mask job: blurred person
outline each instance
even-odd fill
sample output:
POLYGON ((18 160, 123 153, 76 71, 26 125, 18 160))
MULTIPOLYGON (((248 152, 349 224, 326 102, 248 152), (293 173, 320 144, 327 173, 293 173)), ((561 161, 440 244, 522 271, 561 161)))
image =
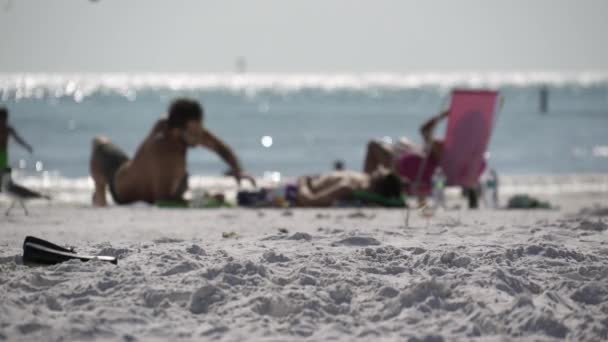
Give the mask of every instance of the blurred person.
MULTIPOLYGON (((414 145, 406 138, 401 138, 397 143, 391 144, 381 141, 372 140, 368 143, 364 166, 364 172, 369 174, 380 167, 389 168, 399 175, 404 183, 406 192, 410 194, 416 193, 420 205, 425 204, 425 198, 431 191, 430 179, 433 173, 439 166, 443 150, 443 139, 434 138, 434 131, 437 125, 449 115, 449 110, 445 110, 430 118, 421 125, 420 130, 424 143, 422 147, 414 145), (414 189, 413 185, 418 180, 418 188, 414 189), (419 168, 424 165, 422 172, 419 168)), ((462 195, 468 199, 470 208, 477 208, 480 193, 478 184, 471 188, 462 188, 462 195)), ((484 163, 480 172, 486 167, 484 163)))
POLYGON ((344 169, 344 162, 342 160, 338 159, 339 160, 335 160, 333 164, 333 169, 337 171, 345 170, 344 169))
POLYGON ((384 168, 379 168, 370 174, 349 170, 338 170, 319 175, 299 177, 297 181, 297 192, 295 200, 295 205, 301 207, 322 207, 331 206, 340 201, 347 201, 353 198, 354 191, 365 191, 373 193, 386 198, 401 198, 402 185, 399 177, 392 172, 384 168))
MULTIPOLYGON (((417 154, 423 157, 428 156, 431 163, 438 164, 441 156, 443 145, 443 140, 434 138, 433 134, 436 127, 443 119, 447 118, 449 111, 445 110, 430 118, 421 125, 420 130, 423 140, 424 146, 420 147, 415 145, 406 138, 401 138, 395 143, 388 143, 383 141, 373 140, 368 143, 363 169, 365 173, 370 174, 380 167, 382 167, 393 170, 397 170, 397 165, 401 157, 406 154, 417 154)), ((416 170, 412 170, 413 172, 400 173, 406 182, 414 182, 416 177, 416 170)))
POLYGON ((8 122, 9 112, 5 107, 0 107, 0 173, 2 173, 5 169, 9 168, 9 164, 8 147, 9 137, 14 138, 16 142, 24 148, 30 153, 33 153, 33 149, 18 133, 8 122))
POLYGON ((94 206, 106 206, 106 188, 108 188, 115 203, 124 204, 142 201, 152 204, 158 201, 167 201, 185 202, 183 197, 188 185, 188 176, 186 168, 186 159, 187 149, 191 147, 203 146, 217 153, 231 168, 229 174, 233 176, 239 185, 242 179, 247 179, 255 185, 254 178, 244 173, 238 160, 231 148, 203 126, 203 108, 196 100, 181 98, 173 101, 169 108, 167 117, 157 121, 148 135, 140 145, 131 159, 106 137, 98 136, 93 139, 90 163, 90 173, 95 185, 92 201, 94 206))

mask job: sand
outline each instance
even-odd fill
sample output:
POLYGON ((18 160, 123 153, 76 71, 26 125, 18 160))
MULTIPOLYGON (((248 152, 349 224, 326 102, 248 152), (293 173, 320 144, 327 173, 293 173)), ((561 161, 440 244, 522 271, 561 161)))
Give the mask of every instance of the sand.
POLYGON ((552 198, 560 210, 457 210, 440 211, 428 222, 414 211, 409 229, 403 228, 403 211, 382 209, 159 209, 141 205, 95 209, 83 205, 40 202, 31 204, 29 217, 16 208, 8 218, 0 217, 0 340, 208 340, 233 341, 337 340, 464 341, 554 340, 597 341, 608 340, 608 206, 608 194, 552 198), (118 256, 118 266, 96 261, 70 261, 55 266, 29 267, 21 263, 21 245, 26 234, 77 247, 78 252, 118 256))

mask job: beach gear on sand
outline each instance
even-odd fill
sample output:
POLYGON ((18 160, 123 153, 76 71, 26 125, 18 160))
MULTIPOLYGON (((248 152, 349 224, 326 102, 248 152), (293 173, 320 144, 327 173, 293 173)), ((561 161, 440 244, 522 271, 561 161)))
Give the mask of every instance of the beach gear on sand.
POLYGON ((485 156, 494 123, 494 116, 498 102, 498 92, 486 90, 455 90, 452 94, 452 101, 448 118, 448 124, 441 157, 440 166, 447 178, 447 185, 457 185, 469 188, 475 187, 485 166, 485 156))
POLYGON ((231 208, 235 206, 231 203, 226 201, 223 195, 208 195, 201 198, 196 198, 192 200, 189 204, 190 208, 231 208))
POLYGON ((237 194, 237 203, 239 206, 252 207, 287 207, 295 205, 297 194, 297 187, 293 184, 286 184, 277 187, 268 189, 262 188, 258 190, 250 191, 239 191, 237 194))
POLYGON ((237 194, 237 204, 240 206, 252 207, 259 206, 266 203, 267 193, 268 192, 264 189, 253 191, 239 191, 237 194))
POLYGON ((413 153, 402 154, 397 162, 397 168, 400 175, 405 178, 414 181, 419 178, 418 184, 410 183, 406 183, 405 192, 411 195, 430 195, 432 188, 432 176, 439 163, 433 156, 426 157, 418 153, 412 152, 413 153))
MULTIPOLYGON (((417 173, 409 193, 415 195, 428 195, 432 188, 431 180, 435 167, 441 167, 445 178, 445 186, 460 186, 467 189, 475 188, 486 165, 485 156, 495 119, 495 113, 498 106, 499 95, 497 91, 489 90, 467 90, 457 89, 452 91, 447 126, 440 159, 436 165, 432 157, 423 157, 416 163, 417 173)), ((398 164, 398 170, 404 170, 408 160, 400 160, 398 164)), ((409 220, 409 209, 406 218, 406 227, 409 220)), ((475 203, 477 198, 474 198, 470 203, 475 203)))
POLYGON ((154 205, 161 208, 230 208, 234 206, 230 203, 225 201, 224 199, 218 198, 215 196, 206 196, 206 197, 194 199, 192 201, 178 200, 157 200, 154 205))
POLYGON ((520 195, 515 195, 510 198, 507 205, 507 209, 551 209, 552 207, 550 203, 545 201, 542 201, 538 199, 525 194, 518 194, 520 195))
POLYGON ((494 122, 494 116, 498 102, 498 92, 489 90, 453 90, 451 97, 446 133, 444 138, 441 156, 439 161, 424 157, 412 155, 404 155, 398 164, 399 172, 412 176, 411 168, 417 169, 411 191, 412 194, 428 194, 431 188, 431 180, 435 167, 441 167, 446 179, 446 186, 461 186, 467 188, 471 188, 477 185, 479 179, 485 167, 485 156, 494 122))
POLYGON ((99 256, 77 255, 74 249, 68 249, 57 245, 45 240, 31 236, 27 236, 24 241, 23 246, 23 260, 24 264, 29 264, 50 265, 59 263, 74 259, 78 259, 82 261, 99 260, 109 262, 116 265, 117 263, 117 258, 110 256, 99 256))
POLYGON ((156 206, 160 208, 187 208, 189 207, 189 203, 187 201, 169 200, 157 200, 155 203, 156 206))
POLYGON ((374 192, 362 190, 353 190, 352 195, 353 199, 365 205, 373 205, 385 207, 405 207, 405 201, 400 197, 386 197, 381 195, 374 192))

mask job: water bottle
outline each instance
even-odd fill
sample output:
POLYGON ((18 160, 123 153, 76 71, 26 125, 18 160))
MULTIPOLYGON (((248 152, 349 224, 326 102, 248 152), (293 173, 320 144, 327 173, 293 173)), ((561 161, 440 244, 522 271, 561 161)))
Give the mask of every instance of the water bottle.
POLYGON ((446 181, 445 176, 440 167, 437 167, 434 172, 432 178, 432 196, 436 206, 440 206, 445 209, 445 193, 444 195, 445 185, 446 181))
POLYGON ((498 190, 499 184, 498 175, 495 169, 490 169, 484 183, 484 202, 488 203, 491 208, 499 208, 499 201, 498 196, 499 198, 498 190))

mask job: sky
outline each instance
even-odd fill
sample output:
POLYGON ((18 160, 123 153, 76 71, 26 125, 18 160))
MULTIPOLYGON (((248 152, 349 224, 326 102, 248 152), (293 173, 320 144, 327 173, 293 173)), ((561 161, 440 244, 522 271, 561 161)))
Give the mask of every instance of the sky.
POLYGON ((304 0, 216 0, 97 0, 0 0, 0 72, 234 72, 237 58, 243 56, 250 72, 406 72, 517 71, 608 71, 608 0, 395 0, 304 0))

